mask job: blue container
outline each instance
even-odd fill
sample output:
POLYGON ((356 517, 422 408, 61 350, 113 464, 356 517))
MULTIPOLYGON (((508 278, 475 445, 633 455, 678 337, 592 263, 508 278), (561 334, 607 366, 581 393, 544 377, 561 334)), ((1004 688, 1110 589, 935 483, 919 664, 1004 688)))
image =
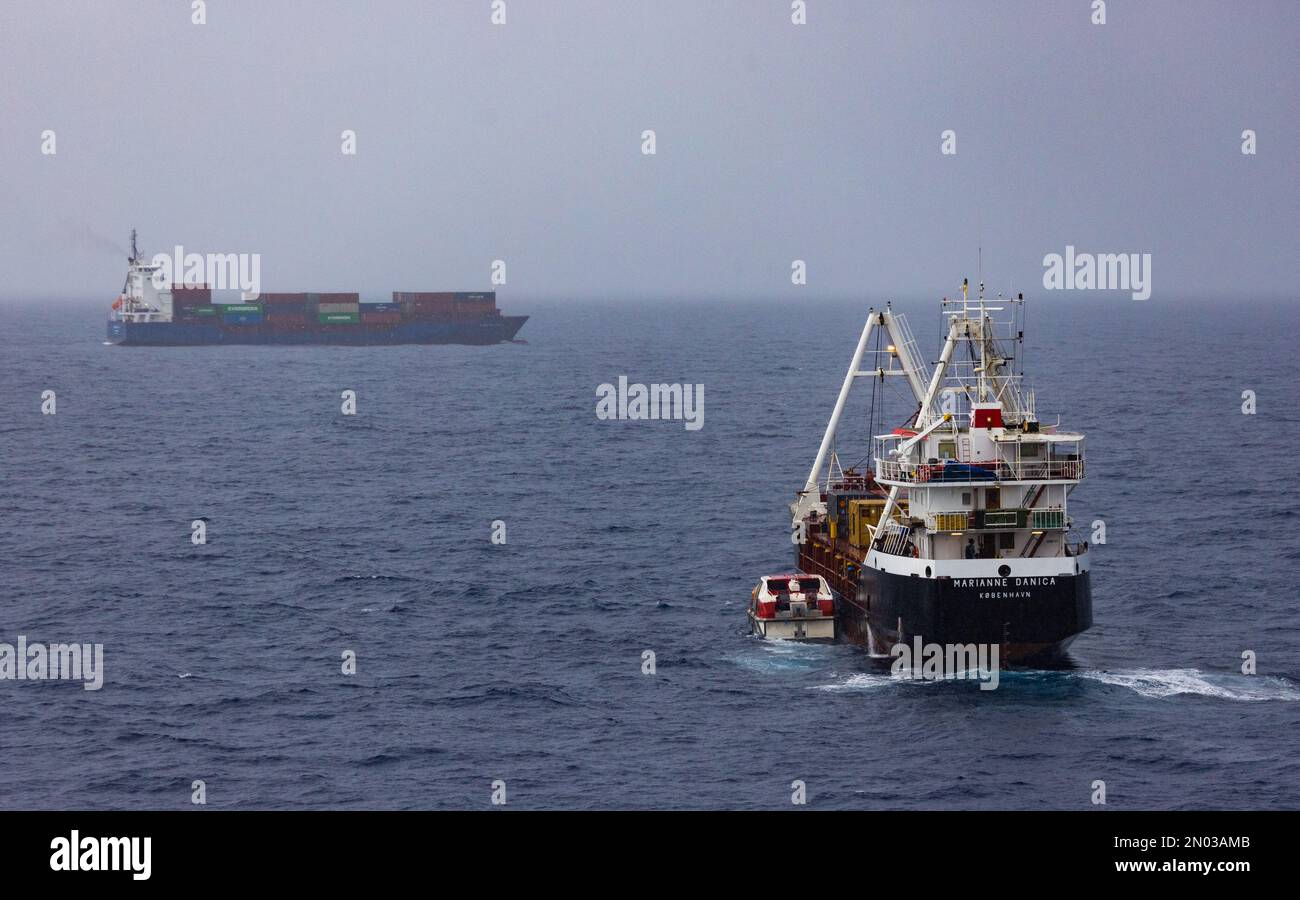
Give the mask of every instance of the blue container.
POLYGON ((360 304, 360 312, 401 312, 401 303, 381 302, 371 303, 367 302, 360 304))
POLYGON ((222 318, 224 324, 230 324, 249 325, 262 323, 264 316, 260 313, 237 313, 235 314, 225 313, 222 318))

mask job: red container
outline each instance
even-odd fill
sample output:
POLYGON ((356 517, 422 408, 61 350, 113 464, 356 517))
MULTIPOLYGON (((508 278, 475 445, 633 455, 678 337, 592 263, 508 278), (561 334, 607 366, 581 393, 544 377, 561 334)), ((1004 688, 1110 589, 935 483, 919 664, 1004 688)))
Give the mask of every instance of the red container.
POLYGON ((177 285, 173 284, 172 288, 173 306, 179 308, 190 307, 200 305, 207 305, 211 303, 211 290, 205 286, 177 285))
POLYGON ((360 315, 360 321, 365 324, 395 324, 401 322, 402 314, 399 312, 362 312, 360 315))
POLYGON ((475 303, 460 302, 455 305, 451 313, 455 318, 463 320, 483 318, 497 313, 493 305, 479 302, 475 303))
POLYGON ((320 293, 316 295, 317 302, 322 303, 359 303, 359 293, 320 293))
POLYGON ((410 319, 428 320, 432 319, 449 320, 454 318, 458 315, 452 307, 439 308, 414 306, 404 310, 403 315, 410 319))

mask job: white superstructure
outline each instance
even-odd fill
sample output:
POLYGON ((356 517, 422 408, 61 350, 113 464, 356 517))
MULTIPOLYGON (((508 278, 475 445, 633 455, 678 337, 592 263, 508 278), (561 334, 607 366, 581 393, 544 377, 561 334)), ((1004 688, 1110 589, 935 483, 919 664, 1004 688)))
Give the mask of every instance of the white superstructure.
POLYGON ((964 281, 960 300, 942 301, 946 338, 932 374, 920 356, 904 317, 890 310, 870 312, 803 491, 791 507, 797 525, 811 514, 827 515, 823 494, 841 475, 834 444, 846 403, 858 379, 870 378, 879 386, 891 379, 904 386, 918 406, 905 427, 873 436, 874 483, 889 494, 865 551, 864 565, 926 577, 994 577, 1007 568, 993 561, 1019 559, 1017 574, 1072 575, 1087 570, 1086 544, 1069 544, 1068 496, 1084 476, 1084 435, 1038 422, 1032 393, 1024 394, 1013 354, 1023 344, 1022 297, 986 304, 981 284, 978 300, 971 302, 964 281), (899 501, 908 500, 905 516, 899 501))
POLYGON ((122 291, 112 307, 111 319, 124 322, 142 323, 147 322, 171 322, 173 318, 173 298, 169 285, 167 290, 159 290, 152 279, 161 266, 141 259, 137 247, 135 229, 131 233, 131 254, 128 260, 128 270, 122 291))

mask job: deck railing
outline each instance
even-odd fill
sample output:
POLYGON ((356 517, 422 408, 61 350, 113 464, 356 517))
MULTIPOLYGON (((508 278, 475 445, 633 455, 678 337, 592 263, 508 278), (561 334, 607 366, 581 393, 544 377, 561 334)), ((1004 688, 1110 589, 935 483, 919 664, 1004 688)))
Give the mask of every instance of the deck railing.
POLYGON ((961 463, 949 460, 936 463, 905 462, 876 458, 875 463, 876 479, 883 482, 898 482, 910 484, 927 484, 974 483, 1008 481, 1038 481, 1047 480, 1076 481, 1084 478, 1084 460, 1079 458, 1009 462, 1000 460, 974 463, 961 463))
POLYGON ((971 510, 932 513, 925 518, 926 528, 932 531, 977 531, 1028 528, 1039 530, 1060 530, 1068 527, 1064 509, 1058 507, 1014 508, 1003 509, 971 510))

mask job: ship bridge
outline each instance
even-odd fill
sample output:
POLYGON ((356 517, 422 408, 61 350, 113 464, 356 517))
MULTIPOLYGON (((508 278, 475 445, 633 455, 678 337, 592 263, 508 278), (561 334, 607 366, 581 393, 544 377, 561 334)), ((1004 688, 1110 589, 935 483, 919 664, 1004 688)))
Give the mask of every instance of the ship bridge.
MULTIPOLYGON (((994 433, 983 436, 964 429, 958 432, 942 433, 928 438, 925 450, 918 459, 901 459, 897 457, 874 457, 875 479, 882 484, 906 487, 919 484, 964 484, 990 482, 1019 483, 1058 482, 1076 483, 1084 479, 1084 434, 1069 432, 1047 433, 999 429, 994 433), (989 445, 990 452, 977 455, 973 450, 982 440, 989 445)), ((884 446, 904 435, 880 435, 875 437, 884 446)))

